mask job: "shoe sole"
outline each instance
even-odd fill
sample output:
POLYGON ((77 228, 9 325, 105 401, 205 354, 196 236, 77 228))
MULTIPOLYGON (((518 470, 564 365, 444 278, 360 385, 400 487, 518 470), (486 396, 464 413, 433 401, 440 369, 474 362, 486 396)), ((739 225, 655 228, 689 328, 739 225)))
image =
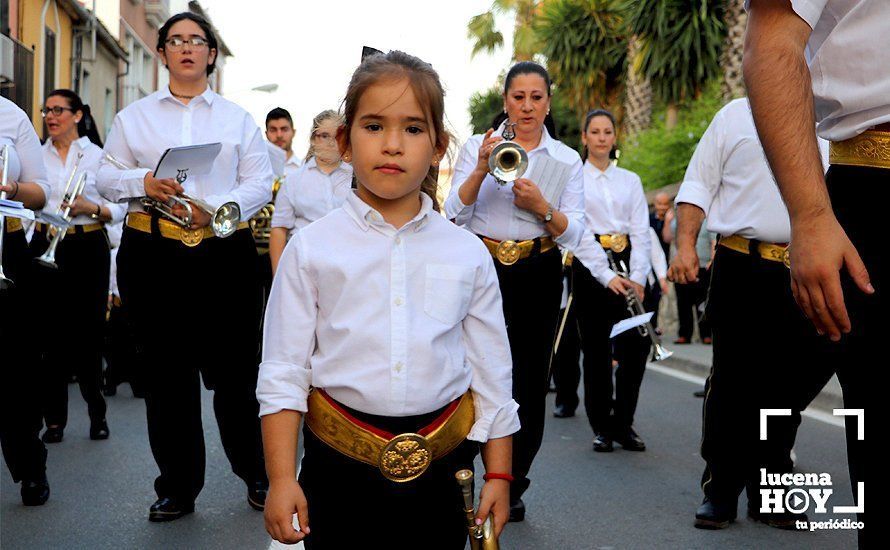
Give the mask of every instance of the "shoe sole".
POLYGON ((694 526, 695 528, 707 530, 721 530, 726 528, 735 520, 725 520, 721 521, 711 520, 700 518, 696 518, 694 526))
POLYGON ((151 522, 166 522, 173 521, 180 518, 185 516, 194 512, 194 510, 188 510, 190 511, 170 512, 150 512, 148 519, 151 522))
POLYGON ((634 446, 629 447, 625 446, 620 443, 617 444, 621 446, 621 448, 624 450, 632 452, 644 452, 646 451, 646 447, 632 447, 634 446))

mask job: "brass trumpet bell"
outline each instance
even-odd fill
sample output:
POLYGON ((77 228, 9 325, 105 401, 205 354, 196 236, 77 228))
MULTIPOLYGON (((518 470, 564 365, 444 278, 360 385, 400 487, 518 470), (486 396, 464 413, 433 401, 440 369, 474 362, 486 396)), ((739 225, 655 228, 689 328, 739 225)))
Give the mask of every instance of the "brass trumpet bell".
POLYGON ((489 171, 501 186, 520 178, 526 172, 529 162, 528 155, 524 148, 512 140, 515 136, 515 123, 506 122, 502 137, 506 140, 497 144, 493 149, 489 157, 489 171))

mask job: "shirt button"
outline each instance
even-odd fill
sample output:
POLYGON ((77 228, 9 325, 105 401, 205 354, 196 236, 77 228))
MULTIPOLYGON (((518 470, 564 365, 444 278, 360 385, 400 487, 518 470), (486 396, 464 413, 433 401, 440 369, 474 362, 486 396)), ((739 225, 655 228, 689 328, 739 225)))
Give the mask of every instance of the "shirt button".
POLYGON ((395 243, 396 245, 400 245, 401 243, 401 239, 398 235, 395 239, 395 243))
POLYGON ((402 371, 403 366, 404 366, 402 362, 397 362, 394 367, 394 369, 397 373, 402 371))
POLYGON ((394 304, 397 306, 401 306, 403 303, 402 299, 399 297, 398 297, 394 300, 394 304))

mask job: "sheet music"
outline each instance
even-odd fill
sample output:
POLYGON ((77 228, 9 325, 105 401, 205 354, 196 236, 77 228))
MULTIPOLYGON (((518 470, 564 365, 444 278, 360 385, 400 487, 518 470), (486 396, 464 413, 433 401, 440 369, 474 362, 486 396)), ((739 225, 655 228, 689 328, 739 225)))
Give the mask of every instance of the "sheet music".
POLYGON ((647 312, 647 313, 628 318, 620 321, 613 326, 610 334, 610 338, 614 337, 644 324, 650 321, 654 314, 654 312, 647 312))
MULTIPOLYGON (((557 208, 560 197, 571 175, 571 165, 562 162, 545 155, 539 155, 529 170, 523 177, 535 183, 539 188, 546 201, 557 208)), ((521 218, 536 223, 541 223, 535 214, 523 209, 516 208, 516 215, 521 218)))
POLYGON ((203 144, 169 148, 162 155, 154 172, 155 177, 159 179, 171 178, 183 183, 188 177, 205 175, 210 173, 214 161, 221 149, 221 143, 203 144))
MULTIPOLYGON (((33 221, 35 219, 35 215, 33 211, 22 207, 8 206, 4 204, 0 204, 0 215, 8 217, 16 218, 33 221)), ((16 201, 8 201, 12 203, 16 201)))

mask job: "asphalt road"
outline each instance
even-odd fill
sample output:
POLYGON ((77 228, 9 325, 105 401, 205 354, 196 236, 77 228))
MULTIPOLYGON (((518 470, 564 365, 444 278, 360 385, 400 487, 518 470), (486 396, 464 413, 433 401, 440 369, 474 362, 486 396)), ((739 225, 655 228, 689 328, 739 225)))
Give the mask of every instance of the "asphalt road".
MULTIPOLYGON (((526 495, 527 519, 522 523, 509 525, 501 541, 502 548, 540 549, 729 548, 834 549, 855 548, 855 535, 850 531, 782 532, 742 518, 728 529, 713 533, 692 528, 693 514, 701 498, 698 486, 702 465, 698 452, 701 400, 691 396, 698 384, 649 370, 643 388, 636 426, 650 449, 644 453, 617 452, 597 455, 591 451, 591 434, 585 418, 549 419, 543 447, 532 471, 532 487, 526 495)), ((0 487, 0 545, 3 549, 86 548, 198 548, 268 549, 271 541, 264 531, 261 514, 247 507, 244 485, 230 471, 217 434, 209 393, 204 396, 204 419, 208 451, 207 481, 194 514, 170 524, 149 524, 146 511, 155 498, 151 484, 157 472, 148 447, 142 400, 132 398, 126 385, 109 402, 110 440, 102 442, 89 441, 85 406, 72 384, 70 423, 63 442, 49 448, 49 473, 53 496, 44 507, 26 508, 21 505, 17 489, 4 467, 0 487)), ((835 484, 836 504, 851 504, 842 428, 805 417, 796 448, 799 471, 830 473, 835 484)), ((385 542, 369 540, 369 549, 378 547, 385 542)))

